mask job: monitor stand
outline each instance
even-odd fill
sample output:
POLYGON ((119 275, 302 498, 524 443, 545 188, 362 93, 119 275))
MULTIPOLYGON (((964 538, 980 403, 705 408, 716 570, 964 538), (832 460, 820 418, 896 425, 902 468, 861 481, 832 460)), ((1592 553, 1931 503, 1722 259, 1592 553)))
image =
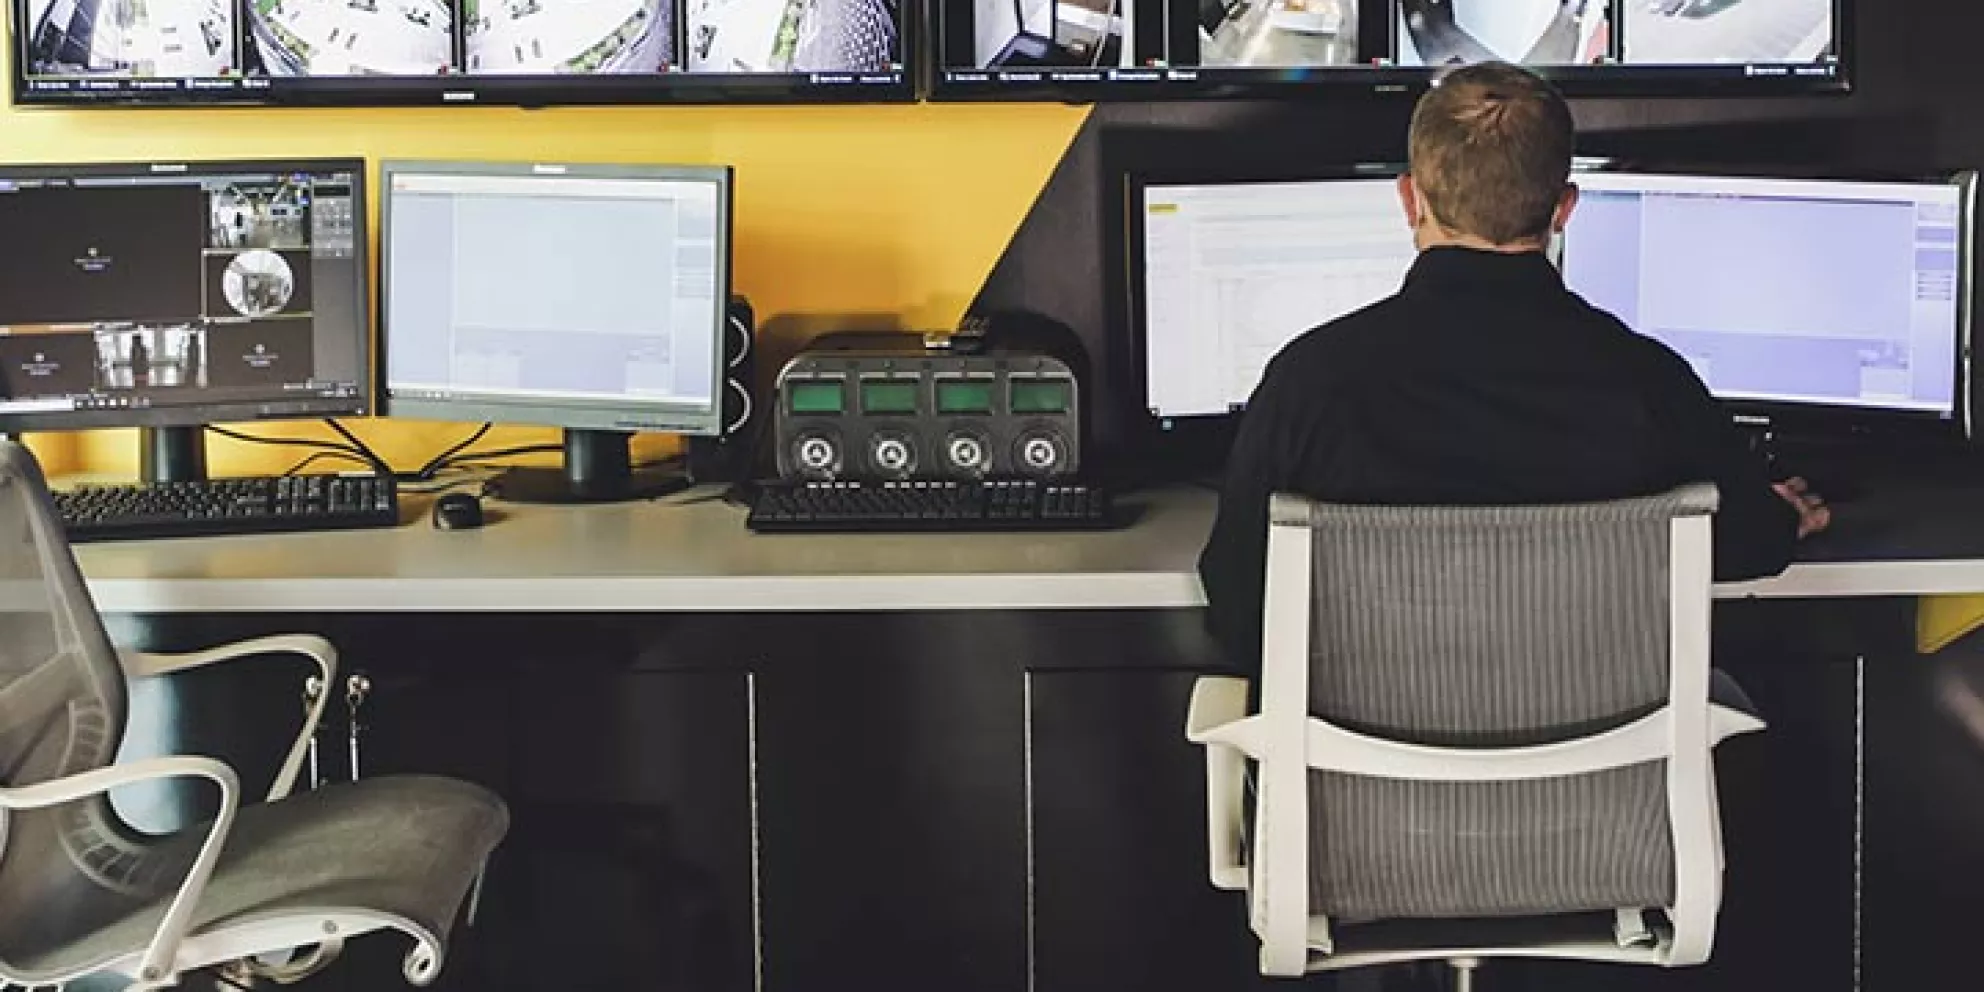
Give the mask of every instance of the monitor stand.
POLYGON ((190 426, 140 428, 140 480, 147 484, 197 482, 207 479, 207 467, 204 426, 190 426))
POLYGON ((604 503, 658 498, 689 488, 689 479, 674 471, 636 470, 632 465, 629 445, 631 434, 611 431, 567 430, 564 435, 564 465, 560 468, 510 468, 490 482, 489 491, 495 497, 509 502, 545 504, 604 503))

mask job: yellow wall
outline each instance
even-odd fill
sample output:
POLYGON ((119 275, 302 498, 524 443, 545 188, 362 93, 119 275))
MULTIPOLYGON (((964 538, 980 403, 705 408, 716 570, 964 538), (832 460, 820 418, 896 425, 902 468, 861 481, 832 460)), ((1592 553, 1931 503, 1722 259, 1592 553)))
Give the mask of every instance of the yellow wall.
MULTIPOLYGON (((909 328, 953 326, 1062 154, 1084 111, 1060 106, 913 106, 866 107, 634 108, 347 110, 0 110, 0 156, 15 162, 277 156, 439 157, 734 165, 736 169, 734 287, 749 296, 761 319, 780 314, 897 313, 909 328)), ((51 471, 135 472, 136 443, 128 431, 32 438, 51 471)), ((398 466, 411 467, 468 431, 463 425, 376 421, 352 426, 398 466)), ((294 462, 297 454, 209 439, 209 452, 216 472, 277 471, 294 462)), ((485 444, 507 446, 555 439, 555 432, 520 428, 494 431, 485 444)), ((258 425, 257 432, 324 437, 319 425, 258 425)))

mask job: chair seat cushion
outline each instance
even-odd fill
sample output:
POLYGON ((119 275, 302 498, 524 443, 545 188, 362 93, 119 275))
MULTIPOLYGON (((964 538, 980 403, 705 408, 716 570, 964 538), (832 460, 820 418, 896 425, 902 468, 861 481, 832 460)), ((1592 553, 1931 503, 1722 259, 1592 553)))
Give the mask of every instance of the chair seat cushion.
MULTIPOLYGON (((479 786, 442 777, 379 777, 300 793, 278 802, 240 809, 217 867, 194 916, 191 935, 288 917, 314 917, 341 912, 390 917, 393 925, 443 943, 469 889, 509 826, 508 809, 498 797, 479 786)), ((14 968, 42 974, 100 968, 145 948, 205 837, 206 823, 156 840, 144 856, 158 862, 158 877, 166 882, 152 899, 141 902, 103 891, 102 898, 125 903, 130 908, 113 914, 82 913, 108 922, 29 959, 6 962, 14 968)))

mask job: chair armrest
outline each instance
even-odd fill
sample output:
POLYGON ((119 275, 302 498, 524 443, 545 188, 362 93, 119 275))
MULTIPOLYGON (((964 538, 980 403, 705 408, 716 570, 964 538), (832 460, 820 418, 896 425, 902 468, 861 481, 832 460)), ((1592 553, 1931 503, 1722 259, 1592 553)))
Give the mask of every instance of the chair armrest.
POLYGON ((1247 876, 1244 822, 1246 772, 1244 752, 1219 738, 1217 731, 1245 719, 1249 681, 1232 677, 1204 677, 1195 682, 1187 717, 1187 738, 1204 746, 1206 759, 1209 875, 1212 885, 1223 890, 1240 890, 1246 888, 1247 876))
POLYGON ((292 790, 314 740, 338 670, 338 653, 330 641, 315 635, 278 635, 251 639, 206 650, 181 654, 162 654, 119 649, 123 668, 132 678, 146 678, 186 671, 240 658, 273 654, 291 654, 304 656, 316 662, 323 680, 323 689, 310 705, 299 733, 278 773, 265 801, 274 802, 285 798, 292 790))
POLYGON ((169 983, 176 974, 176 958, 202 894, 216 866, 239 805, 239 782, 233 770, 221 761, 199 756, 171 756, 128 762, 21 788, 0 788, 0 810, 45 808, 101 794, 118 787, 158 779, 200 777, 214 782, 220 791, 219 809, 200 850, 141 959, 137 975, 141 988, 169 983))

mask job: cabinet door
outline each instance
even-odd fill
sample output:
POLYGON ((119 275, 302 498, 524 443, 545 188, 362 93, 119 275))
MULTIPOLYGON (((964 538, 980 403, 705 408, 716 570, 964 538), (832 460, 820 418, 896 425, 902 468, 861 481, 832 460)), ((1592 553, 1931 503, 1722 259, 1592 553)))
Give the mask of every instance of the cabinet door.
POLYGON ((1865 833, 1864 972, 1867 988, 1938 992, 1977 989, 1977 942, 1984 929, 1984 782, 1984 640, 1975 635, 1928 659, 1902 654, 1870 659, 1866 669, 1866 824, 1865 833))
POLYGON ((1034 970, 1038 992, 1147 992, 1172 989, 1248 989, 1262 986, 1242 894, 1214 890, 1208 881, 1204 765, 1201 751, 1183 738, 1186 707, 1196 675, 1188 671, 1040 671, 1029 676, 1034 970))
POLYGON ((764 988, 773 992, 1012 992, 1026 988, 1021 671, 994 617, 872 616, 767 619, 763 631, 777 654, 758 673, 756 715, 765 952, 764 988))
POLYGON ((504 988, 637 988, 676 992, 743 992, 752 988, 756 938, 752 894, 748 676, 740 672, 631 671, 573 676, 566 666, 527 666, 517 686, 516 780, 509 796, 515 824, 483 899, 495 917, 484 938, 482 960, 499 964, 504 988))

